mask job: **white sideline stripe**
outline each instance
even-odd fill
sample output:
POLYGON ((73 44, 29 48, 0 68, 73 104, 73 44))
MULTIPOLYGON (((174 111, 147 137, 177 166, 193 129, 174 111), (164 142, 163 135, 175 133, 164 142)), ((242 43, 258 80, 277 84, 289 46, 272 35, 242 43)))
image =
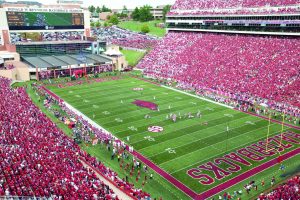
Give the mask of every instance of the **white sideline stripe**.
POLYGON ((191 96, 202 100, 207 101, 211 103, 212 103, 222 106, 232 109, 235 107, 229 106, 228 105, 213 101, 214 100, 205 99, 207 98, 200 97, 196 95, 191 94, 177 89, 163 85, 160 86, 177 92, 185 94, 189 96, 191 96))
POLYGON ((82 117, 85 120, 93 126, 101 130, 101 129, 106 133, 111 135, 117 139, 119 138, 117 138, 104 128, 92 120, 88 117, 72 106, 65 101, 63 101, 63 102, 67 108, 68 108, 78 115, 82 117))

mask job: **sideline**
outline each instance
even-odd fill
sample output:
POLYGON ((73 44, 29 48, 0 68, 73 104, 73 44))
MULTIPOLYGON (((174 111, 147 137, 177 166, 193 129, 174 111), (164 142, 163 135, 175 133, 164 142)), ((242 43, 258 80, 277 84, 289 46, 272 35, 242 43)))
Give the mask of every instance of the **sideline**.
MULTIPOLYGON (((171 184, 189 196, 194 199, 196 196, 197 198, 197 193, 196 193, 178 180, 168 173, 155 164, 147 158, 138 152, 134 150, 132 151, 129 150, 129 145, 126 144, 126 148, 129 153, 134 156, 145 164, 165 179, 171 184)), ((75 108, 69 104, 67 103, 57 95, 55 94, 45 87, 42 86, 42 90, 43 89, 50 95, 56 99, 61 103, 62 103, 75 113, 80 116, 87 121, 92 125, 103 130, 108 134, 109 134, 116 139, 119 140, 118 138, 102 127, 93 121, 88 117, 75 108)))
POLYGON ((96 174, 99 179, 107 185, 108 185, 110 189, 114 191, 114 192, 118 197, 119 199, 124 200, 135 200, 138 199, 134 197, 129 193, 125 191, 123 191, 119 188, 117 187, 115 183, 110 180, 106 177, 102 175, 99 171, 88 163, 83 160, 85 159, 79 159, 81 163, 82 163, 85 168, 90 169, 96 174))
POLYGON ((96 123, 88 117, 78 110, 69 104, 57 95, 45 87, 43 86, 40 87, 59 102, 65 105, 65 106, 76 114, 83 118, 85 120, 89 123, 95 127, 99 129, 102 129, 106 134, 110 134, 111 135, 117 139, 119 138, 117 138, 104 128, 98 124, 96 123))
POLYGON ((117 138, 115 139, 119 140, 118 138, 111 134, 110 132, 92 120, 81 112, 66 102, 64 101, 61 102, 65 105, 65 106, 71 110, 76 114, 81 117, 93 126, 97 128, 97 129, 101 129, 102 130, 107 134, 109 134, 113 136, 111 137, 117 138))
MULTIPOLYGON (((262 115, 258 115, 258 114, 246 111, 238 110, 240 109, 234 109, 236 110, 250 115, 261 118, 268 121, 270 119, 267 117, 262 115)), ((290 124, 286 123, 284 123, 284 127, 285 126, 295 129, 300 130, 300 127, 290 124)), ((271 122, 277 123, 277 124, 281 125, 282 123, 281 121, 274 119, 271 118, 271 122)))
POLYGON ((160 86, 177 92, 190 96, 191 96, 195 98, 196 98, 212 103, 222 106, 232 109, 234 108, 234 107, 226 105, 227 104, 224 104, 208 99, 195 95, 179 90, 174 88, 163 85, 160 86))
MULTIPOLYGON (((196 200, 201 200, 209 198, 239 183, 252 176, 253 176, 278 164, 278 160, 277 157, 273 159, 266 162, 239 175, 229 180, 210 189, 200 194, 198 194, 196 200)), ((298 148, 284 154, 280 156, 282 156, 282 161, 283 161, 296 156, 300 153, 300 148, 298 148)))
MULTIPOLYGON (((210 189, 204 192, 198 194, 164 170, 147 158, 138 152, 134 150, 129 152, 129 147, 127 144, 127 149, 129 153, 130 153, 145 164, 147 165, 160 175, 170 183, 186 194, 192 198, 201 200, 206 199, 212 196, 217 194, 222 191, 239 183, 244 180, 269 168, 277 164, 277 157, 271 160, 247 171, 233 178, 210 189)), ((81 116, 91 124, 98 128, 100 128, 110 134, 108 131, 93 121, 85 115, 69 104, 67 103, 49 90, 44 88, 49 94, 55 98, 57 98, 63 103, 70 109, 77 114, 81 116)), ((166 88, 172 90, 197 98, 216 104, 229 108, 233 109, 233 107, 229 106, 203 98, 176 89, 161 85, 161 86, 166 88)), ((299 148, 282 155, 283 160, 286 160, 300 154, 300 148, 299 148)), ((111 136, 117 139, 114 135, 111 136)), ((258 116, 262 118, 264 117, 258 116)))

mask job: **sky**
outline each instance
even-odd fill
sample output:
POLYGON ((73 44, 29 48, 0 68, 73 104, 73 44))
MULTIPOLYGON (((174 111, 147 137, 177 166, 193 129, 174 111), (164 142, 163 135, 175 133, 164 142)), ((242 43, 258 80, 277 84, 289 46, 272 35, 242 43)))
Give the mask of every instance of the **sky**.
MULTIPOLYGON (((84 4, 84 7, 88 7, 89 5, 100 6, 104 5, 107 7, 114 9, 122 8, 125 4, 127 7, 127 8, 132 9, 138 6, 138 7, 141 6, 148 4, 146 5, 152 5, 150 6, 155 7, 159 5, 174 4, 175 0, 83 0, 84 4)), ((44 4, 55 4, 56 2, 56 0, 31 0, 33 1, 37 1, 44 4)), ((16 0, 6 0, 9 1, 18 1, 16 0)))

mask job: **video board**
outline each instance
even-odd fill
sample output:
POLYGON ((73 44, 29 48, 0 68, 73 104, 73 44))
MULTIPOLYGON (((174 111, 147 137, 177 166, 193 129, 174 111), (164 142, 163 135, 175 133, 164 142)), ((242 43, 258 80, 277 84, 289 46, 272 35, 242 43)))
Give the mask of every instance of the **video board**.
POLYGON ((70 29, 84 29, 84 13, 66 13, 44 12, 22 12, 8 11, 6 12, 8 24, 10 30, 49 30, 70 29))

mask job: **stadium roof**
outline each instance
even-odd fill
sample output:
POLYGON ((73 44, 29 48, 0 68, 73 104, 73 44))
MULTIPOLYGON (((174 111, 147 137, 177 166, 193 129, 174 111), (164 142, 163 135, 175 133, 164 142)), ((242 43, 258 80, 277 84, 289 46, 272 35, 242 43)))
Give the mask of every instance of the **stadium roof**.
MULTIPOLYGON (((57 56, 53 55, 54 56, 22 56, 23 60, 31 66, 33 67, 44 68, 48 68, 65 66, 72 65, 83 64, 83 62, 78 59, 78 55, 61 55, 57 56)), ((101 55, 91 54, 85 54, 84 56, 86 60, 84 63, 89 64, 95 64, 100 63, 102 64, 113 61, 111 59, 101 55)))
POLYGON ((41 41, 25 42, 18 42, 14 44, 19 45, 40 45, 55 44, 80 44, 78 43, 83 44, 90 44, 93 42, 89 41, 85 41, 79 40, 71 41, 71 40, 69 41, 41 41))

